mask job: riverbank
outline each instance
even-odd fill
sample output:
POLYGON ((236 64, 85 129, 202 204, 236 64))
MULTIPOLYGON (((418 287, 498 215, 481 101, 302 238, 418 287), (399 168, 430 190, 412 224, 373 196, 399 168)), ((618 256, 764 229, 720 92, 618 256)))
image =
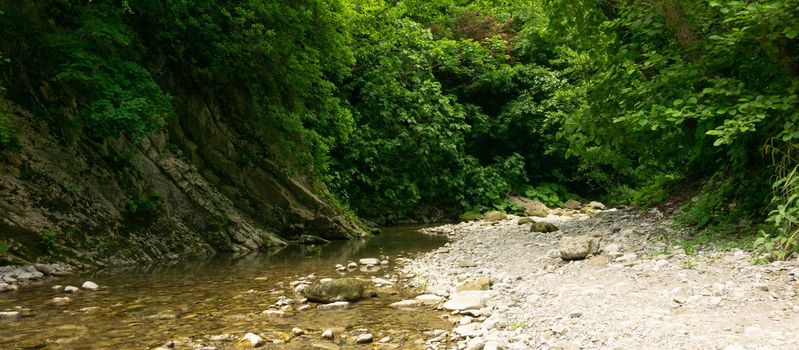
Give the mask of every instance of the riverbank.
POLYGON ((643 213, 627 210, 605 210, 592 217, 565 211, 534 219, 511 216, 496 222, 475 221, 426 229, 427 233, 447 236, 452 240, 441 248, 425 254, 404 266, 403 270, 415 285, 429 293, 449 298, 442 308, 449 312, 454 328, 448 337, 428 344, 428 348, 495 349, 799 349, 795 327, 799 322, 799 261, 774 262, 768 265, 752 265, 753 255, 748 251, 709 249, 688 252, 665 241, 663 237, 677 237, 685 233, 670 227, 668 219, 657 213, 643 213), (563 260, 561 251, 574 248, 560 245, 562 237, 581 235, 599 243, 599 250, 585 259, 563 260), (530 232, 532 221, 553 223, 559 230, 550 233, 530 232))

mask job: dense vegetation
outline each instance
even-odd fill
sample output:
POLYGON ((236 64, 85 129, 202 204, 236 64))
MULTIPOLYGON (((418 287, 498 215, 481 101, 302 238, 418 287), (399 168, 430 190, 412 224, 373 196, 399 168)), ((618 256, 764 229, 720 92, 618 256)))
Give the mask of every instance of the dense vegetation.
MULTIPOLYGON (((29 109, 58 129, 67 142, 85 134, 96 141, 122 137, 135 141, 164 126, 176 112, 171 99, 187 87, 225 96, 232 90, 246 97, 246 111, 239 114, 276 148, 268 150, 285 168, 321 179, 340 202, 362 216, 383 223, 438 214, 452 217, 468 210, 516 210, 507 200, 509 193, 537 197, 554 206, 577 193, 620 203, 654 204, 665 199, 677 188, 702 188, 682 210, 680 221, 703 228, 769 220, 762 228, 762 247, 775 252, 795 252, 799 219, 796 143, 798 138, 799 2, 790 0, 742 1, 627 0, 593 1, 531 0, 523 1, 407 0, 201 1, 52 1, 3 1, 0 10, 0 88, 6 100, 29 109)), ((13 149, 14 133, 0 115, 0 144, 13 149)))

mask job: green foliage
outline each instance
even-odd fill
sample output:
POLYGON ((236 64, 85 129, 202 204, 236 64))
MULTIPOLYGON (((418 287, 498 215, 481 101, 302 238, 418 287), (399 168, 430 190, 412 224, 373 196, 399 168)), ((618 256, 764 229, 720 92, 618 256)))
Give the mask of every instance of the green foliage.
POLYGON ((41 248, 48 254, 54 254, 57 250, 56 245, 58 241, 58 233, 52 230, 46 229, 40 232, 40 239, 39 243, 41 248))
POLYGON ((160 208, 164 200, 163 195, 155 190, 151 190, 145 193, 138 191, 136 191, 128 201, 127 208, 128 213, 132 215, 142 215, 148 217, 153 217, 157 216, 159 208, 160 208))
POLYGON ((6 241, 0 241, 0 255, 4 254, 8 252, 10 248, 9 243, 6 241))
POLYGON ((772 145, 768 148, 776 163, 775 167, 778 177, 772 186, 774 194, 772 201, 773 210, 769 213, 767 221, 772 226, 760 231, 760 237, 754 242, 754 246, 761 254, 764 259, 770 260, 774 259, 781 260, 787 259, 799 251, 799 175, 799 162, 795 157, 799 144, 790 144, 785 151, 772 145))
POLYGON ((538 200, 550 207, 561 207, 564 201, 576 196, 567 191, 566 187, 560 184, 544 182, 536 186, 525 185, 520 188, 519 192, 529 198, 538 200))

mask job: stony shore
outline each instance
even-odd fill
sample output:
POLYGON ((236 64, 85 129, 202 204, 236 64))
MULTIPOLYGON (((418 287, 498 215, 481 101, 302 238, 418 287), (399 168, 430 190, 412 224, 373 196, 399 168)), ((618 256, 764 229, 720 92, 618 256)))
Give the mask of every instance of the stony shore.
POLYGON ((493 222, 475 221, 426 229, 426 233, 450 236, 451 242, 404 265, 403 271, 413 284, 428 294, 442 297, 446 302, 439 307, 454 324, 448 335, 427 342, 427 349, 716 349, 730 350, 751 349, 799 349, 799 336, 796 332, 799 315, 799 260, 753 265, 750 251, 707 248, 694 252, 664 242, 664 238, 680 235, 659 212, 642 213, 637 211, 611 209, 585 215, 566 211, 551 213, 545 217, 527 218, 512 216, 493 222), (564 260, 561 239, 575 236, 589 237, 598 243, 598 249, 584 259, 564 260), (530 232, 535 221, 554 224, 559 230, 550 233, 530 232))

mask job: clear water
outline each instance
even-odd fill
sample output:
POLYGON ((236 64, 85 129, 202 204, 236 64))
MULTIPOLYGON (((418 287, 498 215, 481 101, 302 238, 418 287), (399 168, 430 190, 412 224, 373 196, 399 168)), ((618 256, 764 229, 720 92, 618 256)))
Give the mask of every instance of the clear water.
POLYGON ((355 329, 367 329, 378 339, 388 335, 393 343, 403 349, 423 348, 413 342, 427 338, 422 332, 449 327, 449 323, 441 318, 441 314, 429 309, 397 310, 387 305, 409 296, 403 292, 393 295, 387 291, 378 292, 378 297, 357 302, 350 309, 332 311, 310 310, 291 313, 283 317, 269 317, 261 314, 282 295, 295 296, 289 284, 299 277, 314 273, 318 277, 340 277, 334 266, 366 257, 376 257, 382 254, 391 257, 391 265, 377 272, 362 272, 358 270, 346 273, 348 277, 385 276, 394 270, 394 258, 401 255, 406 257, 430 250, 443 244, 444 239, 421 234, 410 228, 395 228, 367 240, 331 243, 319 250, 290 247, 278 252, 254 254, 239 257, 223 256, 136 268, 109 270, 43 280, 14 292, 0 294, 0 310, 11 310, 17 306, 30 309, 33 315, 14 321, 0 322, 0 349, 148 349, 160 346, 170 341, 176 341, 176 348, 195 348, 201 345, 215 346, 220 349, 237 348, 236 340, 248 331, 259 334, 272 343, 265 345, 266 349, 369 348, 376 345, 353 345, 355 329), (55 284, 80 286, 84 280, 96 281, 103 289, 93 292, 82 291, 70 296, 72 303, 62 308, 48 303, 54 297, 67 296, 64 292, 51 289, 55 284), (332 328, 340 335, 333 342, 320 340, 321 331, 332 328), (294 326, 305 330, 306 335, 297 337, 288 336, 294 326), (226 340, 211 337, 228 334, 231 340, 226 340))

